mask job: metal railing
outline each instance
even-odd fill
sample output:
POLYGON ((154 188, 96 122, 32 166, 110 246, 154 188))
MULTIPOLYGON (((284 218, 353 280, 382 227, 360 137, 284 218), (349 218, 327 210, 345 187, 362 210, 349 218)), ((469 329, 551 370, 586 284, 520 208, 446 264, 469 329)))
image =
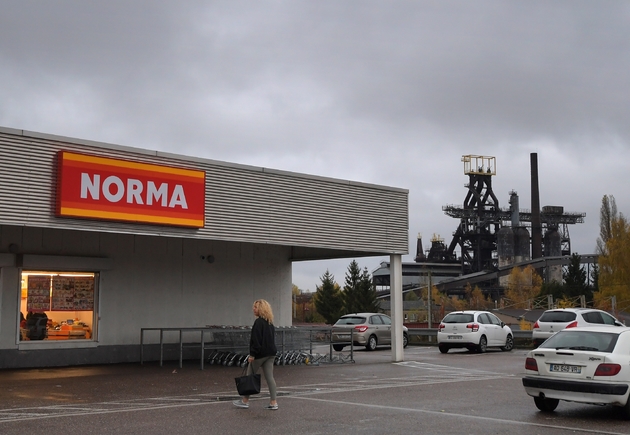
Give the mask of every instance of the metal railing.
MULTIPOLYGON (((410 337, 419 337, 422 339, 431 338, 435 338, 435 341, 437 341, 437 328, 409 328, 408 333, 410 337)), ((514 339, 532 339, 532 330, 514 330, 513 328, 512 332, 514 339)))
MULTIPOLYGON (((247 354, 249 348, 250 328, 236 327, 231 328, 203 327, 167 327, 165 328, 141 328, 140 335, 140 364, 145 362, 145 346, 159 346, 159 365, 163 366, 166 345, 171 348, 176 347, 178 354, 179 369, 183 367, 184 349, 191 349, 199 354, 200 370, 204 369, 207 351, 222 351, 247 354), (153 333, 158 333, 158 337, 148 342, 147 335, 153 333)), ((276 340, 280 361, 287 360, 281 356, 291 352, 300 352, 307 353, 312 361, 324 362, 354 362, 354 340, 352 334, 347 342, 332 342, 331 327, 290 327, 288 328, 276 328, 276 340), (334 351, 334 345, 350 346, 349 356, 345 357, 341 352, 334 351), (328 355, 314 354, 314 346, 325 346, 329 348, 328 355)), ((408 328, 409 344, 413 345, 419 342, 437 342, 437 328, 408 328)), ((532 330, 512 330, 514 338, 526 340, 532 338, 532 330)))
MULTIPOLYGON (((241 327, 153 327, 140 329, 140 364, 145 363, 145 346, 159 346, 159 365, 163 365, 165 354, 165 347, 171 348, 176 346, 178 352, 179 368, 183 367, 184 349, 191 349, 199 353, 200 369, 204 369, 207 351, 221 351, 248 354, 251 328, 241 327), (150 333, 158 333, 152 340, 147 340, 150 333)), ((281 361, 286 360, 281 357, 288 352, 307 352, 313 356, 313 345, 330 345, 330 360, 333 361, 330 328, 314 327, 291 327, 285 328, 277 327, 275 339, 281 361)), ((317 357, 318 361, 323 361, 322 357, 317 357)))

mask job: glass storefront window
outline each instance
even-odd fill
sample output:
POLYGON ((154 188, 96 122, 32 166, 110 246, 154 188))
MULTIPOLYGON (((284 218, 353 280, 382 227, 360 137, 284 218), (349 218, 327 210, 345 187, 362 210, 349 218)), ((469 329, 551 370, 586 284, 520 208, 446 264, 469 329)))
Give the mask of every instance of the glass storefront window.
POLYGON ((93 339, 96 324, 95 308, 98 286, 98 273, 39 271, 25 271, 21 272, 20 323, 20 341, 61 340, 88 340, 93 339))

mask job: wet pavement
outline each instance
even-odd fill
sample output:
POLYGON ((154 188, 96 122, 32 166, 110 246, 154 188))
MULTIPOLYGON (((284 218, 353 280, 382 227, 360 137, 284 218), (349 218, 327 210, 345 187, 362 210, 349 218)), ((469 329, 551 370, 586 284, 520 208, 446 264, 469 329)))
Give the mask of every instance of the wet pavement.
POLYGON ((167 362, 162 368, 156 363, 0 371, 0 434, 50 433, 55 434, 376 434, 539 434, 552 435, 582 433, 613 434, 630 434, 630 424, 619 416, 615 409, 560 402, 557 412, 548 415, 538 412, 531 398, 525 394, 521 383, 525 350, 479 354, 454 350, 443 356, 435 347, 410 347, 405 350, 405 362, 392 364, 389 348, 371 352, 360 350, 355 353, 355 362, 276 366, 274 371, 279 393, 277 411, 263 410, 269 399, 264 380, 262 395, 252 399, 250 409, 236 409, 230 402, 237 398, 233 378, 241 373, 242 368, 211 365, 200 371, 198 361, 187 361, 180 370, 177 362, 167 362))

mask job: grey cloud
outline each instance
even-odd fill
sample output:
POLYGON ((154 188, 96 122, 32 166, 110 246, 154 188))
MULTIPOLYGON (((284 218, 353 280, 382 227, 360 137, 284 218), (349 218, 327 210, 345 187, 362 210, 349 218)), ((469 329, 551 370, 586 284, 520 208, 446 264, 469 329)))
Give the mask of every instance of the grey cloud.
POLYGON ((426 248, 433 232, 449 240, 457 222, 443 215, 441 205, 462 203, 466 181, 460 159, 463 154, 496 155, 499 171, 493 183, 500 200, 506 204, 508 190, 518 189, 525 209, 529 194, 529 152, 539 152, 542 199, 587 213, 587 223, 570 229, 576 250, 586 253, 594 248, 601 195, 614 194, 621 211, 628 208, 623 190, 629 179, 624 165, 629 159, 630 132, 627 90, 630 84, 630 4, 624 1, 358 1, 164 1, 0 0, 0 125, 256 165, 402 187, 410 190, 410 257, 414 254, 416 233, 423 232, 426 248))

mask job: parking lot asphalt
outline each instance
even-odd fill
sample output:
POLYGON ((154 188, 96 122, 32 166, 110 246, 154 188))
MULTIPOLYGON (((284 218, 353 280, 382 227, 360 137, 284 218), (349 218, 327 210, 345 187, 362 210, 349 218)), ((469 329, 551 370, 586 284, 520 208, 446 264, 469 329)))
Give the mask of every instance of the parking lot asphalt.
POLYGON ((521 384, 526 350, 518 349, 511 352, 490 351, 481 355, 460 350, 441 355, 436 347, 409 347, 405 351, 405 362, 392 363, 390 349, 355 352, 355 362, 276 366, 274 371, 279 393, 279 411, 263 410, 269 396, 264 381, 262 395, 252 399, 250 409, 236 409, 230 402, 237 398, 233 378, 241 373, 241 368, 212 365, 201 371, 197 361, 187 361, 180 370, 176 362, 135 364, 0 371, 0 434, 7 435, 39 432, 69 434, 383 434, 533 434, 560 435, 580 433, 615 434, 630 434, 630 423, 622 419, 615 409, 561 402, 555 414, 542 414, 535 408, 532 398, 526 395, 521 384))

